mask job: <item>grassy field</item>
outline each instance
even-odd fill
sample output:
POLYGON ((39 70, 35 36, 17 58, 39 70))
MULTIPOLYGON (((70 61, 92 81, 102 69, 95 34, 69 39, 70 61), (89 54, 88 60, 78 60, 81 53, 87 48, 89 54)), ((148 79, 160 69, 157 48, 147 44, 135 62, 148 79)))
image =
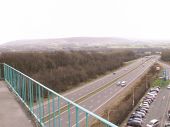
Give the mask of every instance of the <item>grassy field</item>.
POLYGON ((158 79, 156 79, 152 84, 153 87, 156 86, 164 87, 168 85, 170 82, 170 80, 158 79))

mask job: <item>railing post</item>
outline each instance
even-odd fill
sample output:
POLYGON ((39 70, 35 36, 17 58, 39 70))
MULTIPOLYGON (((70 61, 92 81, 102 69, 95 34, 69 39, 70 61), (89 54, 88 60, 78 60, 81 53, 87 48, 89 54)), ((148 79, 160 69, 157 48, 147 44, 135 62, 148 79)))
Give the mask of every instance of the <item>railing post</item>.
POLYGON ((4 78, 4 64, 0 63, 0 80, 3 80, 4 78))

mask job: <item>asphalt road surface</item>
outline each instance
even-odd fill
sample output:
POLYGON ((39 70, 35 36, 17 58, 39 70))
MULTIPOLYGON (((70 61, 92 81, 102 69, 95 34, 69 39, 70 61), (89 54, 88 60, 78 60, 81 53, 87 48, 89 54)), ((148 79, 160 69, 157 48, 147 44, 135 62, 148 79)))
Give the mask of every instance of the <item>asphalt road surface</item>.
MULTIPOLYGON (((149 59, 150 61, 150 57, 148 58, 141 58, 137 60, 133 63, 120 69, 116 71, 114 75, 113 74, 113 73, 107 75, 94 81, 87 84, 83 86, 69 92, 63 95, 64 96, 69 99, 77 103, 80 103, 81 101, 86 99, 106 87, 112 85, 113 82, 117 82, 115 81, 118 80, 123 76, 128 74, 135 69, 136 69, 144 65, 149 59)), ((46 103, 44 103, 44 112, 47 117, 48 115, 48 104, 46 103)), ((39 109, 38 106, 35 106, 34 108, 34 112, 38 112, 36 113, 39 117, 38 111, 39 113, 39 109)), ((67 106, 66 105, 67 103, 65 101, 61 100, 61 107, 67 106)), ((57 98, 56 97, 55 109, 59 108, 57 107, 58 103, 57 98)), ((50 112, 52 112, 52 103, 51 105, 50 112)))
MULTIPOLYGON (((97 110, 101 110, 108 101, 116 97, 117 94, 121 92, 131 84, 137 79, 155 63, 159 57, 156 57, 151 59, 149 58, 144 58, 141 62, 140 60, 130 65, 129 64, 130 68, 128 68, 128 70, 137 66, 136 68, 131 70, 133 71, 128 72, 128 74, 122 76, 117 80, 122 81, 127 81, 127 85, 124 87, 118 86, 117 87, 116 82, 112 82, 111 85, 105 87, 101 90, 85 99, 78 104, 81 105, 81 106, 93 112, 96 112, 97 110), (139 66, 135 65, 138 64, 139 64, 139 66)), ((60 120, 60 125, 61 123, 62 127, 67 127, 68 125, 68 113, 69 112, 65 111, 61 113, 61 117, 56 117, 56 121, 60 120)), ((71 113, 71 126, 74 127, 75 125, 76 114, 75 109, 73 106, 70 111, 71 113)), ((81 111, 79 111, 80 115, 79 116, 79 126, 83 125, 84 123, 85 117, 85 113, 84 113, 81 111)), ((123 68, 122 69, 117 71, 116 74, 117 75, 110 74, 112 75, 108 75, 108 77, 112 76, 112 78, 108 78, 107 80, 112 79, 115 77, 120 73, 126 73, 123 68)), ((47 127, 52 126, 53 126, 53 123, 54 119, 49 120, 51 121, 46 121, 45 124, 47 127)), ((91 85, 87 85, 87 88, 85 86, 83 89, 85 92, 88 87, 89 90, 93 89, 93 82, 91 85)), ((80 88, 80 90, 72 92, 70 92, 74 95, 74 92, 78 93, 74 96, 79 98, 82 96, 80 95, 79 97, 78 94, 81 90, 80 88)), ((102 84, 106 84, 105 80, 99 80, 99 82, 103 82, 102 84)), ((96 87, 95 85, 94 90, 96 90, 96 88, 101 87, 101 84, 100 85, 96 87)), ((71 94, 69 94, 65 96, 71 97, 72 97, 71 94)), ((98 81, 94 84, 98 85, 98 81)), ((70 99, 74 101, 74 99, 72 98, 70 99)), ((90 120, 89 122, 91 122, 90 120)), ((85 94, 86 96, 86 93, 85 94)))

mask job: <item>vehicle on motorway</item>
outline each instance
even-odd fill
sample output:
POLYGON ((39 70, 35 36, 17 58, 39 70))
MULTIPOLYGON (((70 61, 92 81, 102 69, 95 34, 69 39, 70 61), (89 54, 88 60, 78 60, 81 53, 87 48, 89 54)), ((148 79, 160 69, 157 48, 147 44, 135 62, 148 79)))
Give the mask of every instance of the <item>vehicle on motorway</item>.
POLYGON ((118 81, 117 84, 117 86, 121 85, 121 81, 118 81))
POLYGON ((126 81, 122 81, 121 84, 122 87, 126 86, 126 81))
POLYGON ((168 84, 167 89, 170 89, 170 85, 169 86, 168 84))
POLYGON ((170 121, 166 121, 164 125, 164 127, 170 127, 170 121))
POLYGON ((158 120, 156 119, 151 120, 146 126, 149 127, 159 127, 159 123, 160 124, 158 120))

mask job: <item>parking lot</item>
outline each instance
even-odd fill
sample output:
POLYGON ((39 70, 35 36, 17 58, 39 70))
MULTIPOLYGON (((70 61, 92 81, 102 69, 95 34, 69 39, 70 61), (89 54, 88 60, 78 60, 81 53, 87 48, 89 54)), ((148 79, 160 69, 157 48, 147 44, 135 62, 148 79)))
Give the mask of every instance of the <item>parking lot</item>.
POLYGON ((165 87, 161 89, 154 102, 151 104, 147 114, 146 115, 146 116, 143 121, 143 125, 141 126, 146 127, 146 124, 149 123, 150 120, 155 119, 159 120, 160 124, 160 127, 164 127, 166 122, 167 122, 168 118, 168 111, 170 108, 170 89, 168 89, 165 87))
MULTIPOLYGON (((168 115, 168 111, 170 108, 170 89, 166 87, 164 87, 158 90, 158 88, 154 87, 156 88, 151 88, 147 93, 142 99, 142 100, 139 104, 131 114, 128 119, 127 124, 128 126, 139 127, 165 127, 165 123, 169 123, 168 115), (155 124, 158 124, 158 126, 150 126, 146 124, 149 124, 152 119, 154 123, 155 121, 155 124)), ((168 126, 166 127, 170 127, 170 126, 168 126)))

